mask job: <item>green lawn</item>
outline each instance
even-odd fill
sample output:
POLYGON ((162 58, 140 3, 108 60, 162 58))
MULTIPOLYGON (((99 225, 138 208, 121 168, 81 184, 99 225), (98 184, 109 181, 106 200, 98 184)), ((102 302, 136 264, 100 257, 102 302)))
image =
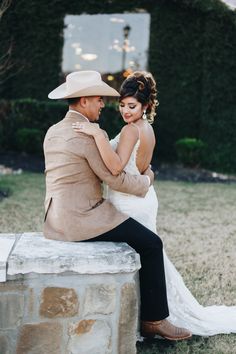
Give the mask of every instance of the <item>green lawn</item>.
MULTIPOLYGON (((159 201, 159 209, 157 222, 159 234, 162 238, 168 255, 183 276, 188 287, 202 305, 218 304, 236 305, 236 259, 235 255, 236 247, 236 210, 235 206, 236 194, 236 185, 216 184, 199 184, 176 182, 159 182, 155 183, 159 201)), ((23 173, 22 175, 0 176, 0 188, 11 188, 11 194, 9 198, 3 199, 0 203, 0 232, 13 232, 42 231, 43 209, 43 204, 45 189, 44 178, 43 174, 23 173)), ((170 343, 164 340, 146 341, 137 345, 139 354, 177 353, 182 354, 188 353, 199 354, 236 354, 236 335, 219 335, 214 337, 204 338, 195 336, 191 340, 175 343, 170 343)))
POLYGON ((10 198, 4 198, 0 203, 0 232, 14 232, 18 233, 30 231, 42 231, 43 219, 43 213, 44 211, 43 204, 45 193, 44 175, 35 173, 24 173, 20 175, 12 175, 0 176, 0 189, 10 188, 10 198))

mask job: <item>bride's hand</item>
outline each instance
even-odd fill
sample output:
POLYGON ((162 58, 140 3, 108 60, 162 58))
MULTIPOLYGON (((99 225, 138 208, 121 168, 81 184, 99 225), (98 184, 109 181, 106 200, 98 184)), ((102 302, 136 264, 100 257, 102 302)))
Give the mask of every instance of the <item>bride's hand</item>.
POLYGON ((72 124, 72 127, 76 133, 81 132, 91 136, 95 137, 103 133, 102 132, 102 131, 97 123, 83 122, 77 122, 72 124))

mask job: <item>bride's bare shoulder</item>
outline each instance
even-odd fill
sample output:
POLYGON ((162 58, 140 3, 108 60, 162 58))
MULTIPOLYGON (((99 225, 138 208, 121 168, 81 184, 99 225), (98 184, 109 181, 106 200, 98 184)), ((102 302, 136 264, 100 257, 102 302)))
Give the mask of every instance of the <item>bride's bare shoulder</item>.
POLYGON ((126 137, 138 139, 139 138, 139 134, 137 129, 135 125, 131 124, 126 124, 121 130, 121 136, 126 137))

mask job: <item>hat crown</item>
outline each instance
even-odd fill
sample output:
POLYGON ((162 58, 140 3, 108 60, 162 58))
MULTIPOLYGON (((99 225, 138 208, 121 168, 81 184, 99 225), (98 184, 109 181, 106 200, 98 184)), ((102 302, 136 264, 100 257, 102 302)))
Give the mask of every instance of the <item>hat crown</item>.
POLYGON ((95 71, 82 71, 78 72, 74 72, 67 75, 66 80, 66 85, 69 92, 73 92, 77 90, 79 84, 80 89, 90 87, 92 86, 101 84, 102 81, 100 73, 95 71))
POLYGON ((51 99, 62 99, 78 97, 89 96, 109 96, 118 97, 119 93, 103 81, 100 73, 96 71, 79 71, 71 73, 66 76, 66 81, 55 89, 49 93, 48 97, 51 99))

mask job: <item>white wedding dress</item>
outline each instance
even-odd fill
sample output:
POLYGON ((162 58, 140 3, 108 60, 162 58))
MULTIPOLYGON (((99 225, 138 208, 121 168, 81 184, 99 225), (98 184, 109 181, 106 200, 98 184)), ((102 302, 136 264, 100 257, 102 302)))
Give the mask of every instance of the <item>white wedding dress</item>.
MULTIPOLYGON (((183 279, 172 263, 168 258, 164 250, 164 260, 166 281, 169 310, 170 315, 168 319, 172 323, 177 326, 189 329, 193 334, 203 336, 209 336, 224 333, 236 333, 236 306, 212 306, 204 307, 200 305, 185 285, 183 279)), ((108 188, 107 191, 107 196, 117 209, 133 218, 155 233, 156 233, 156 219, 158 207, 158 202, 154 188, 151 186, 145 198, 136 197, 132 195, 114 191, 108 188)), ((136 164, 136 156, 140 141, 138 140, 134 148, 130 158, 125 168, 125 171, 134 174, 140 174, 136 164)), ((119 134, 110 142, 115 151, 119 141, 119 134)))

